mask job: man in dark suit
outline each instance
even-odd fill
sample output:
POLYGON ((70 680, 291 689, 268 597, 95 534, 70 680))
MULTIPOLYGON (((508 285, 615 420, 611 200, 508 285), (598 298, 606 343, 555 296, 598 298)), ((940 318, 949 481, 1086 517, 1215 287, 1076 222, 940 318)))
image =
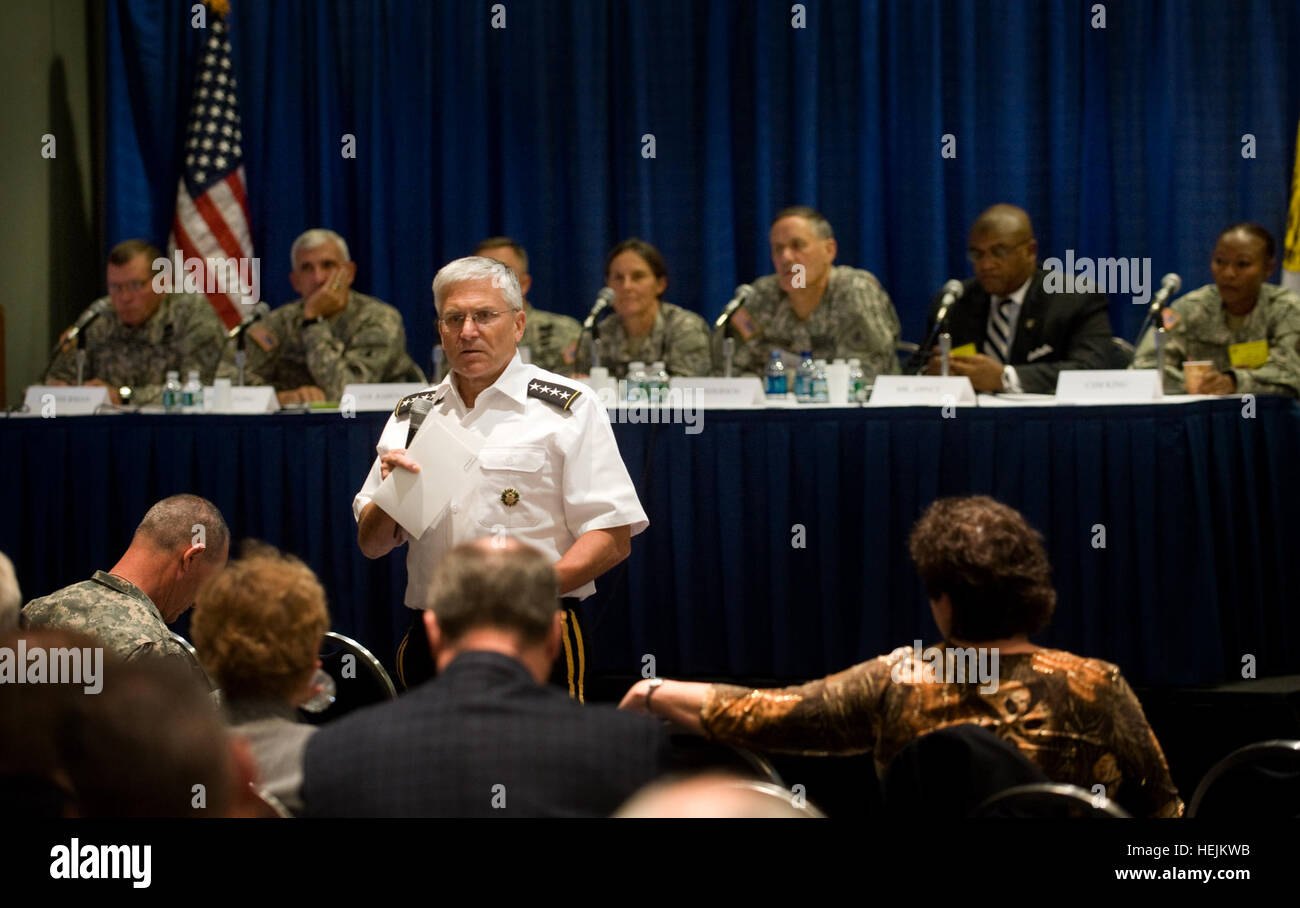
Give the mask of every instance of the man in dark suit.
POLYGON ((671 768, 666 730, 656 721, 607 706, 582 706, 546 683, 561 645, 562 623, 554 568, 541 552, 508 538, 490 538, 458 546, 438 564, 430 589, 430 608, 423 614, 438 675, 395 701, 361 711, 320 729, 306 749, 303 791, 306 816, 532 817, 608 816, 637 789, 671 768))
MULTIPOLYGON (((972 227, 968 243, 968 257, 975 268, 975 277, 964 282, 965 294, 950 308, 943 328, 951 334, 953 351, 973 343, 976 352, 951 357, 950 374, 968 376, 976 391, 1054 393, 1058 373, 1064 369, 1124 368, 1117 360, 1104 293, 1048 293, 1044 287, 1045 271, 1037 268, 1037 244, 1027 212, 1013 205, 997 204, 983 212, 972 227)), ((940 373, 939 354, 931 351, 925 370, 929 374, 940 373)), ((927 319, 927 337, 933 328, 940 300, 935 296, 927 319)))

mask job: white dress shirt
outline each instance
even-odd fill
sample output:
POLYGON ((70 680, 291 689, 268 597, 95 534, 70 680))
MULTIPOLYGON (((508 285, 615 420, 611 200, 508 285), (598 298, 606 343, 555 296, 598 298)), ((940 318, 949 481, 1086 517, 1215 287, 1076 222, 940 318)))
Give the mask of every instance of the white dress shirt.
MULTIPOLYGON (((450 374, 435 388, 434 405, 425 422, 444 420, 484 441, 477 461, 441 518, 417 540, 410 540, 407 556, 408 580, 404 604, 413 609, 425 609, 432 572, 442 555, 458 544, 502 533, 537 548, 556 562, 585 532, 628 525, 634 537, 649 524, 617 446, 606 412, 588 386, 521 361, 517 352, 495 383, 478 394, 473 409, 467 408, 450 374), (530 385, 540 390, 540 382, 581 391, 568 406, 529 396, 530 385)), ((390 416, 377 446, 378 456, 352 507, 357 520, 381 482, 380 456, 407 446, 409 414, 390 416)), ((583 599, 595 592, 594 581, 564 594, 583 599)))
MULTIPOLYGON (((1008 351, 1014 342, 1018 321, 1028 289, 1033 279, 1033 274, 1016 290, 1008 296, 991 296, 989 315, 986 321, 986 338, 991 330, 993 317, 1003 301, 1009 300, 1015 304, 1009 308, 1005 315, 1008 328, 1008 351)), ((1003 392, 1021 393, 1022 389, 1015 368, 1010 365, 1004 365, 1003 374, 1003 392)))

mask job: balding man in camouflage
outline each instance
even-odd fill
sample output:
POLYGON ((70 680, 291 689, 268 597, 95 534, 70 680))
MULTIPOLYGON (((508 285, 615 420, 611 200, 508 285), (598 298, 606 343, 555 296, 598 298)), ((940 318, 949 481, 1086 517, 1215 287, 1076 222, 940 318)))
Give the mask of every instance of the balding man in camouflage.
MULTIPOLYGON (((778 349, 791 356, 810 350, 815 358, 858 358, 868 380, 879 374, 896 374, 899 370, 896 349, 901 325, 887 292, 870 272, 845 266, 832 266, 838 249, 828 220, 812 208, 797 206, 780 211, 773 220, 769 236, 772 260, 776 273, 753 281, 754 291, 725 328, 737 340, 733 364, 734 375, 763 375, 772 349, 778 349)), ((720 360, 721 336, 715 336, 715 354, 720 360)))
POLYGON ((571 317, 539 309, 531 305, 527 297, 532 284, 528 268, 528 258, 524 247, 512 238, 502 236, 485 239, 475 246, 474 254, 495 259, 504 263, 514 271, 523 294, 526 317, 524 335, 517 347, 528 352, 528 361, 543 369, 567 376, 572 375, 581 331, 581 322, 571 317))
MULTIPOLYGON (((227 336, 209 301, 201 295, 159 292, 152 264, 163 257, 157 247, 135 238, 116 245, 108 256, 107 277, 108 296, 97 299, 79 318, 80 322, 93 312, 99 313, 84 330, 86 353, 84 385, 105 386, 114 405, 124 403, 120 388, 130 388, 128 403, 159 404, 167 371, 177 371, 183 383, 191 370, 197 370, 203 383, 211 384, 227 336)), ((60 352, 44 378, 49 385, 67 385, 77 382, 76 348, 69 344, 60 352)))
MULTIPOLYGON (((299 236, 292 246, 290 282, 301 298, 279 307, 247 329, 245 380, 249 385, 274 385, 281 404, 339 400, 347 383, 426 382, 423 373, 407 353, 405 329, 401 314, 394 307, 351 289, 357 270, 343 238, 331 230, 311 229, 299 236)), ((223 376, 234 376, 235 344, 227 346, 220 371, 223 376)))
POLYGON ((228 558, 229 532, 221 513, 211 502, 194 495, 176 495, 160 501, 149 510, 136 531, 128 549, 110 571, 96 571, 90 580, 77 583, 26 604, 21 613, 22 628, 51 626, 92 635, 117 656, 129 660, 150 656, 176 657, 189 665, 189 656, 173 639, 167 625, 177 620, 191 606, 202 583, 224 568, 228 558))

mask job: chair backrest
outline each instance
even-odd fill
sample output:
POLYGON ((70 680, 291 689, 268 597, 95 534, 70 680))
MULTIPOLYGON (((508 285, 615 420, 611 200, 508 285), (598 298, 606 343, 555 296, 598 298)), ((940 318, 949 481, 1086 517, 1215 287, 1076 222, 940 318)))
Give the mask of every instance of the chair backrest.
POLYGON ((332 721, 357 709, 394 699, 397 695, 395 686, 390 676, 376 657, 356 640, 333 631, 325 632, 320 653, 322 668, 335 682, 335 702, 317 714, 301 711, 302 718, 311 724, 319 725, 332 721))
POLYGON ((825 814, 801 794, 797 794, 785 787, 768 782, 749 780, 738 780, 726 784, 729 787, 750 792, 772 800, 793 812, 794 816, 806 818, 825 819, 825 814))
POLYGON ((197 677, 205 683, 208 690, 213 693, 219 698, 219 692, 215 684, 202 665, 197 651, 193 644, 183 636, 171 630, 172 639, 181 647, 185 655, 185 660, 197 677))
POLYGON ((1016 786, 997 793, 976 808, 970 815, 974 818, 1079 818, 1090 819, 1113 818, 1131 818, 1128 813, 1104 796, 1091 794, 1078 786, 1059 783, 1037 783, 1029 785, 1016 786))
POLYGON ((930 731, 910 741, 890 761, 880 781, 882 801, 887 811, 898 816, 961 819, 998 792, 1017 786, 1050 782, 1048 777, 1014 745, 1004 740, 990 730, 974 723, 960 723, 930 731))
POLYGON ((293 818, 293 814, 286 807, 280 799, 267 790, 257 785, 251 785, 250 789, 258 802, 259 809, 258 818, 293 818))
POLYGON ((1234 817, 1300 817, 1300 740, 1273 739, 1248 745, 1233 752, 1211 767, 1197 787, 1187 811, 1187 816, 1234 817))

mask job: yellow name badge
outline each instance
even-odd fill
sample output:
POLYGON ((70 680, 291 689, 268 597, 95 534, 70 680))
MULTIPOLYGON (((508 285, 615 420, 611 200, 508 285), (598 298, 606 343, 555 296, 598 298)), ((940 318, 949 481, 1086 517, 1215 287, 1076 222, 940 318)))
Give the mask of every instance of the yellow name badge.
POLYGON ((975 343, 968 343, 955 348, 950 351, 950 356, 956 357, 961 356, 974 356, 977 352, 975 343))
POLYGON ((1268 362, 1268 344, 1266 340, 1231 344, 1228 348, 1231 364, 1234 369, 1255 369, 1268 362))

